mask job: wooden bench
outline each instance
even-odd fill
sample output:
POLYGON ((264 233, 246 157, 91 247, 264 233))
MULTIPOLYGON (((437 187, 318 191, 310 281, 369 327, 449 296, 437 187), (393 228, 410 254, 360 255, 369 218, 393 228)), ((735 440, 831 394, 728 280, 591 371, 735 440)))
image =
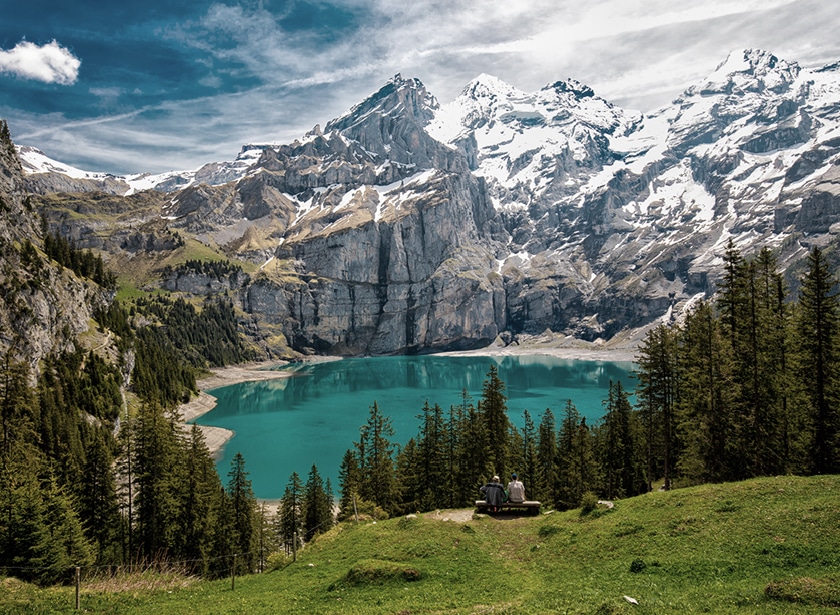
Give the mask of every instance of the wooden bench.
MULTIPOLYGON (((538 515, 541 504, 541 502, 537 501, 511 502, 507 501, 498 506, 498 512, 515 511, 523 511, 534 516, 538 515)), ((475 505, 478 513, 488 514, 490 512, 488 504, 485 500, 476 500, 475 505)))

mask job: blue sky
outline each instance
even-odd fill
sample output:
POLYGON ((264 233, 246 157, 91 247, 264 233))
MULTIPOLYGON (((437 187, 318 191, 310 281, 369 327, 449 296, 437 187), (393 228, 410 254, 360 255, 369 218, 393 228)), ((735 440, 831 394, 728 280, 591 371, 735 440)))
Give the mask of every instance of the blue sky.
POLYGON ((484 71, 529 92, 569 76, 592 86, 597 94, 627 108, 648 111, 668 102, 716 67, 733 49, 762 48, 811 68, 840 60, 839 19, 836 0, 457 0, 335 0, 327 2, 204 0, 74 0, 0 0, 0 117, 6 118, 16 143, 36 146, 53 158, 84 169, 120 173, 193 169, 206 162, 233 159, 244 142, 288 142, 349 109, 396 73, 419 78, 442 103, 453 99, 469 81, 484 71))

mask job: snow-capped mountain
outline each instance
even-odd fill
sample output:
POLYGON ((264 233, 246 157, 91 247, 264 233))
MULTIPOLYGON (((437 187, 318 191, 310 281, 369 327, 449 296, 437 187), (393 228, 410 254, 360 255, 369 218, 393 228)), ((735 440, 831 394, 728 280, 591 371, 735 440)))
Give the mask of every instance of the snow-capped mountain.
MULTIPOLYGON (((746 256, 765 246, 776 249, 783 267, 795 265, 811 245, 835 243, 840 232, 840 64, 810 71, 758 49, 734 53, 670 105, 648 115, 621 110, 575 80, 558 81, 529 94, 486 74, 478 77, 452 102, 440 105, 419 80, 396 77, 345 114, 288 145, 247 146, 234 162, 205 166, 193 172, 142 180, 159 191, 167 190, 147 219, 149 239, 101 243, 102 229, 85 231, 84 222, 61 217, 62 228, 104 250, 124 250, 124 245, 169 246, 154 240, 162 231, 186 233, 237 258, 258 262, 262 270, 240 290, 241 306, 263 324, 277 328, 295 348, 338 353, 388 353, 479 346, 502 334, 560 332, 588 339, 603 338, 674 314, 698 297, 713 294, 725 245, 731 238, 746 256)), ((58 182, 104 181, 95 175, 76 178, 54 166, 49 173, 31 173, 27 179, 39 193, 58 182)), ((126 183, 125 193, 142 189, 141 176, 114 179, 126 183)), ((197 288, 175 277, 165 283, 172 289, 197 288)))
POLYGON ((610 135, 626 135, 640 122, 640 114, 626 112, 596 96, 590 88, 574 80, 555 82, 534 93, 525 93, 491 76, 483 74, 469 84, 458 98, 437 110, 426 131, 440 141, 461 148, 467 153, 476 174, 491 181, 497 207, 501 209, 529 209, 555 198, 578 193, 592 176, 614 160, 609 144, 610 135))
POLYGON ((58 192, 101 192, 120 195, 128 195, 145 190, 169 192, 200 184, 219 185, 241 179, 260 157, 263 151, 272 145, 245 145, 233 161, 206 164, 193 171, 174 171, 155 174, 141 173, 122 176, 99 172, 85 171, 49 158, 45 153, 31 146, 17 145, 16 149, 24 171, 29 177, 29 185, 33 192, 43 193, 58 192))

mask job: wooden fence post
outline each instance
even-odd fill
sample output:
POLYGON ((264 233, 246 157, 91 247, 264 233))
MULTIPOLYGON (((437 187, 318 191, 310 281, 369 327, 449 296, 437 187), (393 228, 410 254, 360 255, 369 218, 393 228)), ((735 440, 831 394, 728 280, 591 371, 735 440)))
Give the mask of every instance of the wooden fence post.
POLYGON ((76 565, 75 570, 75 609, 78 610, 80 609, 80 567, 76 565))
POLYGON ((234 591, 235 589, 235 585, 236 563, 237 555, 235 554, 234 553, 231 571, 231 590, 234 591))

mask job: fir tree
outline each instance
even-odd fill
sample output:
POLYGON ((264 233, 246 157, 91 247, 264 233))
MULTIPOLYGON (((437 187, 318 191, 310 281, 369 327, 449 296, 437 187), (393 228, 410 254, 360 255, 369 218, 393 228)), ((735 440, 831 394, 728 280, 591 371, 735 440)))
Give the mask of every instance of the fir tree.
POLYGON ((43 516, 35 543, 33 556, 29 563, 37 569, 37 579, 43 583, 51 584, 61 581, 69 581, 71 572, 76 566, 86 566, 92 564, 94 560, 93 550, 84 533, 81 523, 69 497, 63 493, 54 480, 50 480, 45 491, 45 501, 43 516))
POLYGON ((509 436, 511 424, 507 415, 507 399, 504 394, 505 384, 499 377, 496 365, 491 365, 483 385, 482 397, 478 404, 479 412, 485 424, 485 428, 488 435, 487 444, 488 455, 487 464, 500 477, 506 475, 507 471, 509 448, 509 436))
POLYGON ((333 526, 332 502, 325 489, 323 481, 314 463, 308 477, 302 501, 304 538, 305 542, 310 542, 317 535, 327 531, 333 526))
POLYGON ((836 288, 836 280, 831 273, 821 250, 814 246, 808 257, 809 270, 802 279, 798 315, 799 351, 802 376, 813 426, 813 443, 811 447, 812 472, 818 474, 840 471, 840 461, 837 454, 838 412, 838 380, 837 376, 838 362, 837 340, 840 323, 840 310, 836 288))
POLYGON ((229 479, 227 487, 227 491, 232 514, 233 544, 239 557, 237 561, 241 561, 245 571, 252 572, 256 569, 257 556, 256 545, 256 531, 257 527, 256 508, 256 499, 252 490, 251 482, 248 478, 248 473, 245 469, 245 462, 241 453, 237 452, 231 462, 231 468, 228 474, 229 479))
POLYGON ((97 562, 102 563, 119 561, 119 531, 121 522, 117 505, 116 484, 113 472, 113 456, 102 430, 94 430, 87 446, 87 457, 82 478, 82 488, 79 501, 79 517, 96 547, 97 562))
POLYGON ((279 524, 278 533, 287 549, 287 551, 296 550, 302 537, 303 519, 303 486, 297 473, 293 471, 280 502, 278 513, 279 524))
POLYGON ((661 324, 649 332, 642 342, 637 357, 639 368, 636 373, 639 382, 637 393, 640 404, 640 417, 644 428, 646 460, 646 470, 648 490, 652 490, 652 483, 659 476, 664 477, 664 489, 670 489, 674 465, 675 439, 675 417, 679 376, 677 333, 661 324))
POLYGON ((394 447, 390 440, 394 435, 391 419, 380 412, 378 405, 375 401, 370 408, 368 420, 360 430, 360 440, 356 444, 358 461, 362 479, 360 490, 362 498, 371 502, 393 515, 398 509, 398 492, 395 482, 393 453, 394 447))
POLYGON ((546 408, 541 419, 538 430, 537 460, 539 465, 538 481, 531 489, 535 500, 555 502, 557 498, 556 488, 557 484, 557 457, 558 453, 557 442, 557 431, 555 417, 550 408, 546 408))
POLYGON ((348 449, 343 456, 339 471, 339 486, 341 493, 341 497, 339 503, 339 520, 349 519, 354 515, 357 504, 356 500, 359 496, 362 481, 361 472, 358 461, 352 449, 348 449))

